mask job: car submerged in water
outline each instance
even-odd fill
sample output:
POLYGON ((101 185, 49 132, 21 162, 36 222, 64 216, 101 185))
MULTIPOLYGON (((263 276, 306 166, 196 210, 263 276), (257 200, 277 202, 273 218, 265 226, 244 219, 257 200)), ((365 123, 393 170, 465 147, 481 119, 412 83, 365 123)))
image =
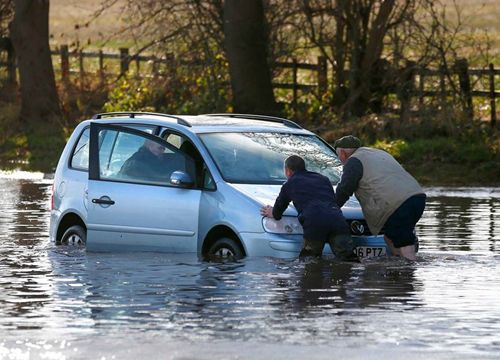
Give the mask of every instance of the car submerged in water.
MULTIPOLYGON (((298 220, 296 210, 291 203, 280 221, 262 217, 258 210, 264 205, 273 205, 282 185, 286 180, 283 168, 284 159, 293 153, 305 158, 307 169, 328 176, 333 186, 340 180, 341 164, 330 145, 313 133, 286 119, 266 116, 237 114, 212 114, 192 116, 134 112, 98 114, 78 125, 67 143, 59 161, 54 178, 50 224, 50 239, 56 243, 85 245, 87 251, 134 251, 193 252, 204 258, 213 256, 241 258, 247 256, 264 256, 291 258, 298 256, 303 244, 303 230, 298 220)), ((382 235, 375 236, 370 233, 357 200, 353 196, 342 209, 350 226, 358 256, 385 256, 388 252, 382 235)), ((330 252, 329 246, 325 246, 325 254, 330 252)))

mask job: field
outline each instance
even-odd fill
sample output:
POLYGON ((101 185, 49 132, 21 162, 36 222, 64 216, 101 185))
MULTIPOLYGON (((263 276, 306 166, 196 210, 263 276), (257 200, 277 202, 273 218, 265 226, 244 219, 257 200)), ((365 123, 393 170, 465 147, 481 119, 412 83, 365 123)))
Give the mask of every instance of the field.
POLYGON ((126 35, 119 35, 119 32, 126 28, 126 15, 123 11, 123 1, 118 1, 118 3, 105 11, 100 16, 96 17, 95 14, 100 8, 104 0, 88 0, 84 1, 74 0, 51 0, 50 5, 49 21, 50 41, 51 46, 57 46, 62 44, 66 44, 74 47, 78 45, 83 48, 93 48, 116 49, 122 46, 131 47, 135 42, 126 35))
MULTIPOLYGON (((136 41, 128 32, 120 33, 128 24, 127 19, 128 15, 123 10, 125 0, 118 0, 115 5, 106 10, 102 15, 96 18, 94 15, 104 0, 51 0, 50 23, 51 45, 56 46, 62 44, 74 45, 78 44, 83 48, 93 48, 116 49, 122 46, 133 48, 136 41), (85 26, 86 22, 90 25, 85 26)), ((470 29, 472 34, 483 40, 486 31, 492 43, 491 53, 494 60, 500 59, 500 0, 443 0, 451 14, 454 2, 462 9, 462 18, 466 29, 470 29)))

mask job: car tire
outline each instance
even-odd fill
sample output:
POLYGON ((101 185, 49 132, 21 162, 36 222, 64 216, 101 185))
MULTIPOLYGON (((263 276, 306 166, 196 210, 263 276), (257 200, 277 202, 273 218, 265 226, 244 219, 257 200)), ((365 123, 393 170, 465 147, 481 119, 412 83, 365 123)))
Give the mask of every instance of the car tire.
POLYGON ((240 259, 244 257, 244 253, 239 244, 233 239, 224 237, 217 240, 214 243, 209 249, 207 254, 209 258, 216 259, 240 259))
POLYGON ((78 225, 73 225, 66 230, 61 238, 61 244, 73 246, 84 246, 86 242, 86 231, 82 226, 78 225))

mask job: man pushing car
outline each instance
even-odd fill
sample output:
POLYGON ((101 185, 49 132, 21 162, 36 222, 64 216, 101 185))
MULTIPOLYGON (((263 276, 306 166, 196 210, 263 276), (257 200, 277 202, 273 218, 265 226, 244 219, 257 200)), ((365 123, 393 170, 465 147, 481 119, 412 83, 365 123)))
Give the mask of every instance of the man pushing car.
POLYGON ((361 146, 361 141, 352 135, 348 135, 336 140, 333 146, 340 160, 344 166, 341 180, 336 189, 336 198, 338 206, 342 207, 354 192, 360 204, 369 228, 373 235, 377 235, 384 227, 384 239, 394 255, 402 256, 410 260, 416 260, 416 244, 415 225, 422 216, 425 206, 426 196, 418 182, 389 154, 382 150, 361 146))
POLYGON ((328 178, 318 173, 307 171, 304 160, 299 155, 291 155, 285 161, 284 171, 288 180, 283 186, 273 206, 265 206, 261 208, 261 215, 279 220, 291 201, 292 201, 298 213, 298 218, 304 230, 304 245, 299 257, 310 256, 321 256, 325 243, 329 243, 332 251, 340 260, 355 261, 359 260, 353 251, 354 247, 349 228, 343 215, 336 203, 334 190, 328 178))

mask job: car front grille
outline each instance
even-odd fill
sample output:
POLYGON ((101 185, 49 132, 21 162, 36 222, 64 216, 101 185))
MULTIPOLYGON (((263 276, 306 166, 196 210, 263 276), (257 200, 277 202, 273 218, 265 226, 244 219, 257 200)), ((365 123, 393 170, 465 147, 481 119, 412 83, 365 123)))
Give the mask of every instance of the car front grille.
MULTIPOLYGON (((370 231, 366 221, 363 219, 354 219, 352 220, 347 220, 352 235, 357 236, 371 236, 373 235, 370 231)), ((384 230, 382 227, 382 229, 379 234, 379 235, 384 234, 384 230)))

